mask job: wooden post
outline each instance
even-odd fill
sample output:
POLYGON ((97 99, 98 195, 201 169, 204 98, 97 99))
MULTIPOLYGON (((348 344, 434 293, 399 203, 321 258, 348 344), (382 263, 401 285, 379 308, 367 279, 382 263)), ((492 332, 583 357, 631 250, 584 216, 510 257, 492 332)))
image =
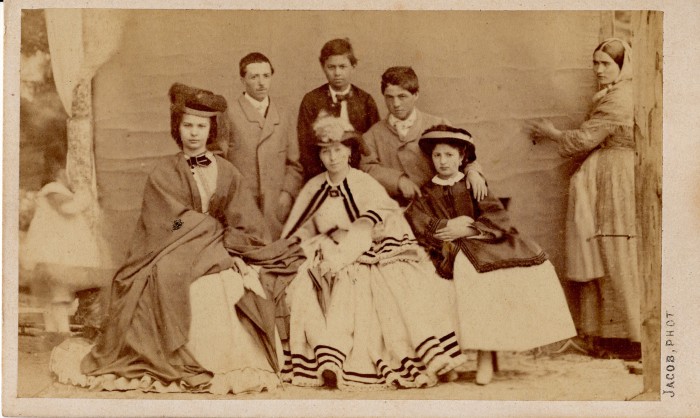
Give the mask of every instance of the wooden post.
POLYGON ((661 198, 662 148, 662 29, 663 13, 656 11, 636 12, 633 18, 634 36, 633 57, 635 92, 636 194, 637 233, 640 238, 638 248, 639 272, 641 284, 642 353, 643 357, 644 389, 646 399, 659 399, 660 391, 660 345, 661 303, 661 223, 662 200, 661 198))

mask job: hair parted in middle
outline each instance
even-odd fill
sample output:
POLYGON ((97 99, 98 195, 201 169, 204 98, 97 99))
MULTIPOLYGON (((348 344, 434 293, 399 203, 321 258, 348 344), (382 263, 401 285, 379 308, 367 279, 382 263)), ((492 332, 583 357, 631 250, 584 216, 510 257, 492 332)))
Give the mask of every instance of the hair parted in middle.
POLYGON ((625 55, 625 49, 622 43, 618 41, 607 41, 607 40, 599 44, 594 51, 594 53, 600 51, 603 52, 612 58, 614 62, 618 65, 618 68, 622 69, 624 61, 625 55))
MULTIPOLYGON (((182 137, 181 139, 179 128, 182 121, 183 117, 186 113, 184 111, 173 110, 171 113, 171 136, 175 141, 178 147, 182 148, 182 137)), ((209 118, 210 120, 210 129, 206 144, 208 145, 214 142, 218 135, 218 131, 217 116, 213 116, 209 118)))

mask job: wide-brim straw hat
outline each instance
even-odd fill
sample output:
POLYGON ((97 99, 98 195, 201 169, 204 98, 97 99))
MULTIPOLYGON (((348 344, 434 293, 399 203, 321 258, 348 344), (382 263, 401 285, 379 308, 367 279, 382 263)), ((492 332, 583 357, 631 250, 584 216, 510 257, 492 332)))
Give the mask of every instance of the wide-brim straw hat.
POLYGON ((471 136, 467 131, 461 132, 454 132, 447 130, 432 130, 432 127, 422 134, 418 144, 422 152, 430 158, 435 145, 440 144, 449 144, 461 148, 465 148, 467 163, 475 161, 476 159, 475 145, 471 136))

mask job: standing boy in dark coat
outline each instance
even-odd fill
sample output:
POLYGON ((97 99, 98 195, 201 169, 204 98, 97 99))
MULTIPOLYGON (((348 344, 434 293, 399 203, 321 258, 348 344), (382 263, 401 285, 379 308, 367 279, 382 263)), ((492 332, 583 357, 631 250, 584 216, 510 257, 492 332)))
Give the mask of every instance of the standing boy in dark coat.
POLYGON ((324 170, 318 155, 318 149, 314 146, 315 140, 314 132, 311 127, 321 111, 325 111, 331 115, 345 119, 352 125, 357 132, 364 133, 380 119, 377 106, 371 95, 351 83, 351 75, 357 64, 357 59, 354 54, 351 43, 346 39, 335 39, 326 43, 322 48, 319 60, 328 81, 329 82, 307 93, 302 100, 299 111, 297 129, 301 164, 304 168, 304 181, 308 180, 324 170))

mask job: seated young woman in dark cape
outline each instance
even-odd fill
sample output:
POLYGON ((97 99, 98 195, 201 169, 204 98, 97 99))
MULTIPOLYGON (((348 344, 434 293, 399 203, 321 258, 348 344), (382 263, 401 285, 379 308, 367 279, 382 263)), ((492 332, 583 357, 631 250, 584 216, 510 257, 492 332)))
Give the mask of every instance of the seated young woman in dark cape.
POLYGON ((279 334, 275 325, 275 304, 261 284, 260 278, 272 271, 278 274, 292 273, 304 258, 296 242, 281 240, 266 246, 269 236, 261 214, 242 182, 242 176, 234 166, 205 148, 217 135, 217 115, 226 110, 226 99, 207 91, 176 84, 171 87, 171 132, 182 151, 159 162, 146 180, 142 210, 126 261, 113 280, 108 319, 95 345, 85 340, 71 339, 55 348, 51 360, 51 368, 61 382, 105 390, 138 390, 159 392, 202 391, 225 393, 270 390, 278 386, 278 358, 281 354, 279 334))

